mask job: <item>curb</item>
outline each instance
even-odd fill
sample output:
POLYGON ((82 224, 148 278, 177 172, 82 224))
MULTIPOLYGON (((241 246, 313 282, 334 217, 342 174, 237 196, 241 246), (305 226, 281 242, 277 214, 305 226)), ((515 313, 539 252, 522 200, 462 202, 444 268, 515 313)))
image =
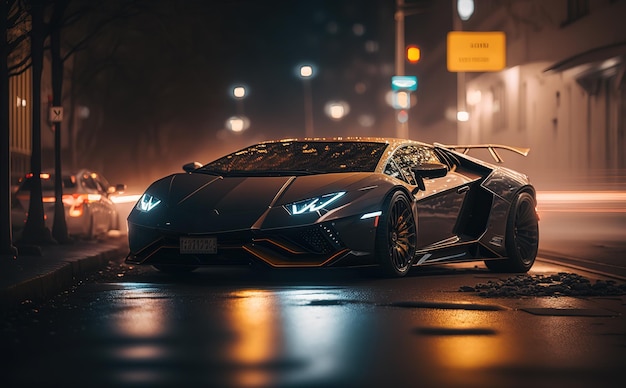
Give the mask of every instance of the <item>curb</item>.
POLYGON ((626 281, 626 276, 621 276, 621 275, 601 270, 602 269, 592 268, 593 264, 597 267, 602 267, 602 263, 593 262, 580 258, 548 250, 539 250, 538 254, 541 258, 541 260, 549 263, 556 264, 574 269, 617 280, 626 281), (586 264, 584 265, 577 265, 576 262, 586 264))
POLYGON ((84 258, 74 259, 67 259, 59 261, 52 269, 46 269, 41 273, 4 289, 0 289, 0 305, 2 308, 9 307, 16 307, 28 300, 36 302, 46 300, 72 287, 77 281, 77 280, 97 271, 106 266, 112 257, 118 257, 126 254, 126 249, 122 247, 115 247, 92 255, 84 258))

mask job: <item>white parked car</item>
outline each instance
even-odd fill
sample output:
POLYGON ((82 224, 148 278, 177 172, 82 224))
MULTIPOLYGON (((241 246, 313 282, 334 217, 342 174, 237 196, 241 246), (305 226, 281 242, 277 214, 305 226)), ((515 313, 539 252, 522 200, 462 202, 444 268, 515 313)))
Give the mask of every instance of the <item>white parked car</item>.
MULTIPOLYGON (((111 186, 103 176, 90 170, 82 169, 75 173, 62 175, 63 189, 63 200, 67 227, 69 236, 82 237, 92 239, 111 230, 118 230, 121 226, 116 206, 111 197, 125 190, 125 185, 121 184, 111 186)), ((14 234, 20 234, 27 220, 33 174, 27 174, 20 182, 19 189, 13 194, 12 213, 12 221, 14 234)), ((54 218, 55 192, 54 173, 43 172, 41 176, 45 223, 48 228, 52 229, 54 218)))

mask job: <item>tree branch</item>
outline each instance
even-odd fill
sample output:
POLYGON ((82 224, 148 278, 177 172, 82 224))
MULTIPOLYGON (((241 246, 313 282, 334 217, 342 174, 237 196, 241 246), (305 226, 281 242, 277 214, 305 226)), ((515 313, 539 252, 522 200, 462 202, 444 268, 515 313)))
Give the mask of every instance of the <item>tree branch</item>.
POLYGON ((10 77, 15 76, 22 74, 32 66, 31 56, 30 55, 28 56, 18 63, 14 65, 9 67, 9 75, 10 77))

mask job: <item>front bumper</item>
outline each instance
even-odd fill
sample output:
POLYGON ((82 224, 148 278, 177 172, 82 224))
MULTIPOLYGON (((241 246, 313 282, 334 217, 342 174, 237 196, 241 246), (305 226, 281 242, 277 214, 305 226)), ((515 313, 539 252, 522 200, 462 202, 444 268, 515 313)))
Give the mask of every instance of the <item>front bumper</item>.
POLYGON ((345 222, 329 222, 297 227, 267 230, 250 230, 215 233, 204 235, 193 234, 193 237, 215 237, 217 241, 217 254, 181 254, 179 239, 187 234, 178 233, 140 226, 129 223, 129 240, 130 252, 126 259, 128 264, 175 265, 241 265, 255 262, 262 263, 271 267, 296 268, 335 266, 356 266, 373 264, 373 238, 365 239, 363 233, 375 235, 375 227, 360 231, 348 229, 344 232, 345 222), (353 241, 358 241, 358 250, 354 251, 353 241))

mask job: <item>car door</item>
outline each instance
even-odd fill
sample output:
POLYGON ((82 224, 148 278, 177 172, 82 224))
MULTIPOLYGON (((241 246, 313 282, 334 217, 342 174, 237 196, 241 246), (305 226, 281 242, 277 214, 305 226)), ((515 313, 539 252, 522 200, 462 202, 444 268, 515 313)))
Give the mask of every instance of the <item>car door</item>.
POLYGON ((107 180, 100 175, 94 174, 93 178, 95 183, 96 183, 100 199, 99 204, 99 208, 102 230, 108 232, 111 228, 116 227, 115 222, 116 215, 115 206, 110 197, 110 194, 108 190, 110 186, 107 180))
POLYGON ((87 198, 84 205, 88 209, 87 216, 84 221, 87 224, 93 224, 91 226, 93 233, 98 234, 103 233, 105 226, 105 220, 102 202, 102 193, 97 182, 93 177, 93 173, 87 172, 83 172, 81 179, 83 188, 86 192, 87 198))
MULTIPOLYGON (((418 249, 435 244, 444 244, 456 242, 458 239, 454 232, 455 226, 466 195, 470 188, 471 181, 464 176, 455 172, 448 172, 445 177, 430 179, 424 179, 425 190, 419 190, 414 194, 417 201, 418 217, 418 249)), ((400 171, 404 180, 412 186, 418 186, 411 169, 415 166, 422 163, 442 163, 430 147, 423 145, 411 145, 397 150, 391 158, 400 171)))

